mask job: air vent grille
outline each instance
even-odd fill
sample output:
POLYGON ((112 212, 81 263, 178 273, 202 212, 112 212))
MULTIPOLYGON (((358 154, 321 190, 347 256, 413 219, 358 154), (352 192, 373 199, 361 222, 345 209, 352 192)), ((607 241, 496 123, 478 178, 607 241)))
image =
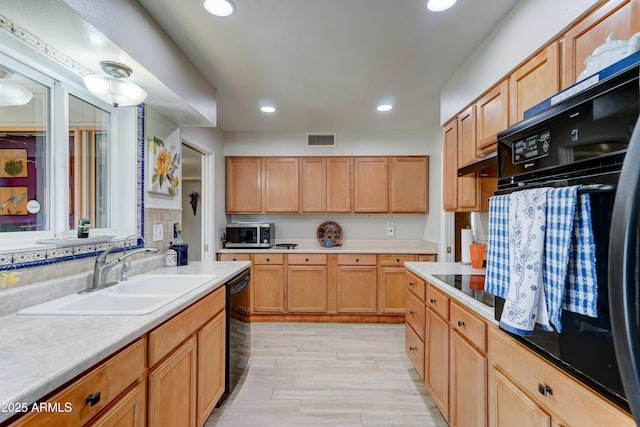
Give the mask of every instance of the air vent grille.
POLYGON ((307 134, 307 146, 321 146, 325 147, 330 146, 335 146, 335 137, 336 137, 335 133, 331 134, 307 134))

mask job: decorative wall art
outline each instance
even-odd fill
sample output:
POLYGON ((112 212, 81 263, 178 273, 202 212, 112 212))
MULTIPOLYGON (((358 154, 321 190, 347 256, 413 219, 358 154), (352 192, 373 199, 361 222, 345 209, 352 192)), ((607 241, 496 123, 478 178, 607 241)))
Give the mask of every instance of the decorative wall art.
POLYGON ((192 207, 193 212, 194 216, 196 215, 198 202, 199 200, 199 193, 194 191, 195 192, 193 192, 189 194, 190 198, 190 204, 192 207))
POLYGON ((148 138, 149 145, 150 165, 152 172, 151 178, 149 182, 149 191, 155 193, 171 196, 176 196, 179 188, 179 178, 180 154, 177 148, 173 146, 167 147, 162 139, 152 136, 148 138))
POLYGON ((0 178, 15 178, 26 177, 28 176, 27 163, 27 149, 0 149, 0 178))
POLYGON ((27 206, 27 199, 28 187, 0 187, 0 215, 28 215, 27 206))

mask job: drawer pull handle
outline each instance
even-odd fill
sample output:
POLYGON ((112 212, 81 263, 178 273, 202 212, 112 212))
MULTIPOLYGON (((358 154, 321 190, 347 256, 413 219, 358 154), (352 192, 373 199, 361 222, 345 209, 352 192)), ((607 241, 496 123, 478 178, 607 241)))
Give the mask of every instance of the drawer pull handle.
POLYGON ((417 347, 415 346, 409 346, 409 350, 412 351, 417 351, 417 347))
POLYGON ((416 286, 415 285, 413 282, 409 282, 409 286, 412 287, 416 286))
POLYGON ((436 304, 437 302, 437 300, 433 298, 431 298, 430 301, 431 304, 436 304))
POLYGON ((100 392, 96 392, 98 393, 91 394, 85 398, 85 404, 89 403, 91 407, 95 406, 100 400, 100 392))
POLYGON ((409 310, 409 314, 411 315, 415 315, 415 311, 413 310, 409 310))
POLYGON ((460 320, 457 323, 459 327, 463 327, 465 326, 465 322, 460 320))
POLYGON ((553 395, 553 389, 549 386, 546 384, 539 383, 538 386, 538 390, 541 395, 545 396, 549 395, 553 395))

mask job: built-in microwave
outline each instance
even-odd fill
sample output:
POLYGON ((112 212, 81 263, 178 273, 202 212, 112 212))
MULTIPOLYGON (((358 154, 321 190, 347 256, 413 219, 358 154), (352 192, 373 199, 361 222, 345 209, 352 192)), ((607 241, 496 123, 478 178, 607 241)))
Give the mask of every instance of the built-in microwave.
POLYGON ((269 248, 273 246, 275 242, 275 225, 272 223, 260 223, 243 222, 239 223, 226 224, 226 248, 269 248))

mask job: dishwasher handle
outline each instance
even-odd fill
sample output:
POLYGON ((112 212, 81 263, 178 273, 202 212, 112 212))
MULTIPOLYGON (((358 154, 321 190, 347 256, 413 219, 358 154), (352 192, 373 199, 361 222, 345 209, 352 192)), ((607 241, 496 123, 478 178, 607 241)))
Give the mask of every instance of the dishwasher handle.
POLYGON ((226 284, 230 291, 232 295, 240 293, 248 284, 250 280, 250 271, 248 269, 237 275, 229 281, 226 284))

